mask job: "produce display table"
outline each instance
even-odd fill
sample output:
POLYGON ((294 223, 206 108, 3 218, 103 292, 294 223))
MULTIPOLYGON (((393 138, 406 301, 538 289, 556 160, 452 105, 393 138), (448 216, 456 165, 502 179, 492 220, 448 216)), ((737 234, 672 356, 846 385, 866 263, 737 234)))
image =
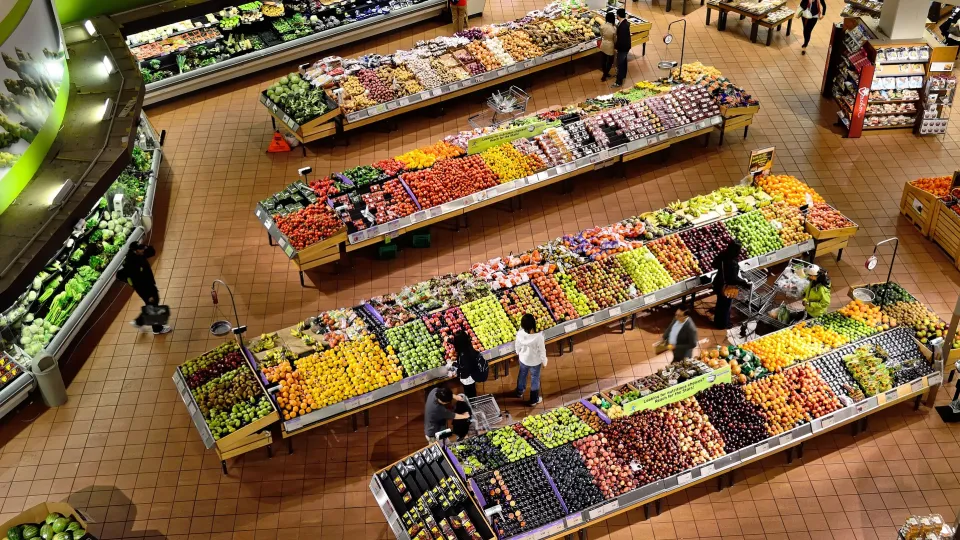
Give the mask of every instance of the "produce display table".
POLYGON ((960 268, 960 216, 950 207, 937 199, 934 203, 940 207, 935 212, 935 217, 931 229, 931 236, 932 240, 943 248, 953 261, 955 266, 960 268))
MULTIPOLYGON (((928 405, 936 395, 942 381, 942 370, 937 366, 927 366, 924 374, 912 379, 901 377, 899 383, 870 397, 838 403, 839 408, 811 414, 812 421, 805 422, 771 436, 766 432, 766 438, 720 455, 664 478, 636 486, 618 495, 605 493, 601 500, 584 508, 582 504, 572 513, 563 502, 570 489, 580 492, 580 488, 567 482, 566 491, 557 488, 564 480, 553 475, 546 464, 559 449, 538 448, 533 442, 539 440, 538 436, 529 432, 538 428, 539 424, 528 419, 518 424, 524 426, 514 430, 509 426, 498 429, 497 433, 513 433, 521 441, 529 441, 533 448, 533 456, 526 454, 507 458, 510 464, 483 468, 483 461, 465 462, 457 458, 458 448, 448 445, 442 450, 456 471, 459 480, 470 485, 476 504, 483 509, 489 523, 494 524, 493 517, 499 515, 494 501, 488 500, 487 487, 482 478, 493 469, 504 474, 495 478, 507 477, 514 471, 520 470, 527 459, 537 463, 542 474, 550 489, 535 495, 551 499, 550 492, 559 502, 559 515, 547 514, 552 520, 537 528, 501 537, 518 538, 559 539, 616 515, 662 499, 689 487, 718 477, 722 489, 724 475, 730 476, 733 471, 781 452, 787 455, 788 462, 792 461, 795 452, 802 456, 803 444, 813 438, 843 426, 852 425, 855 434, 860 431, 869 415, 912 399, 917 408, 923 395, 928 394, 928 405)), ((419 519, 415 513, 409 513, 409 508, 417 501, 407 501, 383 496, 385 481, 393 479, 398 486, 408 481, 406 475, 391 466, 375 473, 370 485, 376 500, 397 538, 404 539, 415 537, 419 519)), ((715 370, 714 374, 725 371, 726 377, 717 375, 694 390, 690 387, 676 392, 680 385, 649 395, 636 401, 651 400, 657 408, 676 403, 690 395, 696 395, 721 381, 729 381, 730 365, 722 370, 715 370), (652 399, 660 394, 673 394, 663 399, 652 399)), ((843 352, 866 346, 904 346, 912 330, 905 328, 893 328, 841 345, 843 352)), ((586 415, 594 414, 599 428, 614 421, 595 405, 600 397, 606 399, 627 389, 623 387, 617 390, 607 391, 588 399, 574 400, 562 406, 567 410, 577 407, 586 415)), ((801 368, 810 373, 809 365, 826 366, 830 362, 837 362, 842 352, 832 349, 789 367, 786 372, 801 368)), ((601 472, 607 468, 619 466, 609 454, 597 455, 602 463, 601 472)), ((535 494, 521 491, 513 494, 513 499, 522 509, 526 499, 535 494)), ((433 445, 414 455, 435 455, 441 448, 433 445)), ((468 438, 465 442, 468 453, 479 447, 468 438)), ((819 378, 821 386, 838 384, 837 378, 827 382, 819 378)), ((552 411, 534 417, 546 422, 552 411)), ((571 452, 592 452, 594 447, 588 446, 571 452)), ((633 401, 623 407, 628 415, 636 414, 628 410, 633 401)), ((563 474, 575 474, 560 464, 563 474)), ((621 445, 614 455, 628 450, 621 445)), ((631 462, 631 470, 636 471, 643 469, 640 463, 635 469, 631 462)), ((904 359, 911 355, 910 350, 903 350, 904 359)), ((716 433, 715 428, 708 428, 708 432, 716 433)), ((913 342, 914 350, 918 352, 917 343, 913 342)), ((487 455, 480 454, 482 460, 488 459, 487 455)), ((562 440, 577 440, 577 436, 562 440)), ((645 508, 645 513, 649 518, 649 508, 645 508)), ((575 416, 584 419, 579 411, 575 416)), ((698 404, 694 410, 701 410, 698 404)))
POLYGON ((900 214, 917 227, 921 234, 927 237, 931 237, 933 228, 938 214, 943 207, 939 202, 937 196, 916 186, 912 182, 904 183, 904 189, 900 204, 900 214))
MULTIPOLYGON (((427 107, 441 105, 468 94, 487 89, 595 54, 599 52, 596 40, 592 38, 568 48, 520 61, 508 66, 488 71, 416 93, 347 113, 336 107, 336 103, 332 104, 333 109, 300 125, 293 119, 294 115, 270 99, 266 92, 260 94, 260 103, 264 105, 275 125, 278 121, 287 127, 302 144, 341 134, 402 114, 427 107)), ((632 46, 643 45, 643 54, 652 24, 629 14, 632 46)), ((301 75, 307 76, 311 64, 302 64, 301 75)), ((603 16, 598 12, 587 12, 594 20, 603 16)))
POLYGON ((718 0, 707 0, 706 5, 706 17, 705 24, 709 26, 711 21, 711 10, 718 11, 717 26, 718 31, 725 31, 728 16, 731 12, 740 16, 740 19, 751 18, 750 42, 757 43, 760 25, 769 29, 766 44, 770 46, 772 39, 772 31, 775 26, 779 30, 783 23, 787 23, 787 36, 789 36, 792 24, 792 11, 789 15, 785 13, 771 20, 767 18, 768 14, 779 10, 785 5, 785 1, 779 1, 774 3, 738 2, 725 2, 718 0))
POLYGON ((808 221, 806 222, 805 227, 806 232, 812 236, 817 243, 815 258, 832 252, 837 252, 837 261, 841 261, 843 249, 848 245, 851 238, 855 235, 859 228, 858 225, 847 218, 848 226, 827 230, 821 230, 808 221))
MULTIPOLYGON (((236 429, 230 433, 218 438, 214 436, 188 384, 181 367, 178 367, 172 377, 178 392, 187 409, 206 449, 214 448, 220 458, 223 473, 227 474, 226 460, 266 446, 269 455, 271 451, 272 435, 268 428, 280 420, 280 416, 272 401, 266 398, 266 390, 262 385, 260 377, 251 377, 258 384, 260 394, 271 409, 269 413, 236 429)), ((246 348, 242 346, 243 365, 256 373, 251 354, 246 348)))
POLYGON ((716 128, 720 134, 719 146, 722 146, 726 132, 743 128, 743 135, 744 139, 747 137, 749 128, 753 121, 754 117, 759 110, 759 105, 742 107, 731 107, 721 106, 721 115, 722 121, 716 128))

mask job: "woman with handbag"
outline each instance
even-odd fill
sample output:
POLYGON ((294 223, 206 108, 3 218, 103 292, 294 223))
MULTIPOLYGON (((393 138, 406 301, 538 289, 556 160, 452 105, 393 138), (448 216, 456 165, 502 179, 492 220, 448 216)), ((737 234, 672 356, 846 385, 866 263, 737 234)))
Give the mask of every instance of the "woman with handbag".
POLYGON ((615 54, 616 32, 617 34, 615 13, 609 10, 606 14, 605 23, 601 26, 600 33, 601 37, 600 42, 600 50, 602 74, 601 82, 605 82, 610 76, 610 70, 613 65, 615 54))
POLYGON ((749 287, 749 283, 741 277, 738 259, 743 246, 738 241, 734 240, 727 245, 726 249, 717 255, 713 262, 713 267, 717 272, 713 281, 713 289, 717 298, 714 319, 715 326, 719 329, 725 330, 730 327, 730 313, 732 306, 732 301, 737 295, 739 287, 749 287))
POLYGON ((802 46, 802 55, 806 55, 806 49, 811 38, 812 32, 818 21, 825 16, 826 10, 826 5, 825 0, 801 0, 800 4, 797 11, 797 17, 802 19, 802 23, 804 40, 802 46))

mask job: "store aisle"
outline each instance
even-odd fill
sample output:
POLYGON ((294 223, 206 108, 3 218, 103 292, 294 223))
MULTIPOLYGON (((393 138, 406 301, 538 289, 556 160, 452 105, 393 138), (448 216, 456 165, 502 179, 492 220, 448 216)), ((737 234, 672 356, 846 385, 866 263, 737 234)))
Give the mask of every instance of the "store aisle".
MULTIPOLYGON (((749 26, 732 18, 725 33, 703 25, 705 8, 690 12, 685 60, 712 65, 760 99, 762 106, 746 141, 732 135, 720 149, 715 135, 706 150, 692 140, 674 149, 664 162, 654 155, 629 166, 625 178, 599 173, 578 182, 572 195, 548 188, 523 201, 523 209, 514 213, 489 208, 470 214, 470 227, 458 233, 434 227, 432 248, 402 251, 397 261, 374 261, 367 251, 338 274, 327 268, 310 276, 316 288, 301 289, 296 272, 279 249, 269 247, 253 212, 254 203, 288 184, 305 164, 322 174, 389 157, 468 127, 466 119, 481 109, 481 96, 468 96, 437 120, 414 114, 401 119, 396 132, 361 132, 345 147, 311 146, 307 154, 264 154, 271 132, 269 118, 257 101, 257 93, 293 67, 280 68, 147 110, 156 128, 167 130, 157 229, 153 240, 159 251, 155 271, 162 294, 173 310, 175 332, 163 337, 135 333, 126 323, 140 307, 134 299, 110 325, 70 386, 68 405, 34 419, 18 418, 0 428, 6 442, 0 450, 0 521, 41 501, 66 498, 93 515, 100 539, 155 537, 201 539, 391 538, 368 488, 371 472, 423 446, 421 394, 371 410, 371 427, 352 434, 347 420, 296 437, 292 456, 277 441, 272 461, 259 451, 230 463, 230 474, 223 477, 215 453, 205 451, 170 378, 176 365, 219 344, 207 331, 216 314, 209 297, 210 282, 219 277, 233 286, 250 336, 285 326, 323 309, 355 304, 359 300, 593 225, 608 223, 740 180, 751 149, 777 146, 776 171, 801 177, 862 227, 841 261, 819 259, 834 280, 834 306, 843 302, 848 284, 883 279, 889 254, 869 277, 862 263, 877 241, 896 234, 902 240, 893 278, 946 318, 960 290, 960 273, 940 250, 897 215, 903 182, 922 176, 949 174, 960 167, 957 126, 941 139, 887 134, 846 141, 833 128, 835 105, 818 97, 830 24, 818 24, 807 55, 800 56, 799 28, 789 39, 779 34, 771 47, 749 43, 749 26)), ((934 411, 902 405, 871 417, 869 432, 853 439, 845 429, 809 442, 803 459, 787 466, 779 455, 739 472, 737 486, 717 492, 712 485, 691 488, 666 500, 663 513, 644 522, 642 512, 625 513, 589 530, 589 538, 634 539, 708 538, 741 539, 889 539, 907 515, 939 512, 951 520, 960 504, 960 427, 943 425, 934 411)), ((669 315, 643 316, 639 329, 625 334, 597 330, 576 341, 575 353, 553 358, 543 376, 544 408, 649 372, 667 361, 653 356, 653 345, 669 315)), ((530 110, 571 103, 610 91, 589 59, 569 73, 550 70, 532 82, 530 110)), ((668 47, 659 39, 677 12, 664 14, 662 2, 628 2, 630 10, 654 22, 646 57, 631 58, 629 83, 658 77, 657 60, 679 57, 678 41, 668 47)), ((389 52, 451 30, 429 22, 340 51, 342 55, 389 52)), ((542 5, 537 0, 514 2, 488 0, 482 23, 512 19, 542 5)), ((513 384, 512 380, 482 384, 481 393, 499 393, 513 384)), ((526 411, 513 399, 499 399, 516 417, 526 411)), ((698 306, 700 329, 708 327, 705 304, 698 306)), ((830 20, 835 21, 843 5, 830 4, 830 20)))

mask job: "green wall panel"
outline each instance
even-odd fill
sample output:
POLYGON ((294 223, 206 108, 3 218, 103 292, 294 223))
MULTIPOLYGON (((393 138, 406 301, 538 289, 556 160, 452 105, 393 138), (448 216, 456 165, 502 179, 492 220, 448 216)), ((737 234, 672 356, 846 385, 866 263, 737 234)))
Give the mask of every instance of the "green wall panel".
POLYGON ((59 17, 62 24, 68 24, 95 16, 117 13, 155 3, 159 0, 55 0, 59 17))

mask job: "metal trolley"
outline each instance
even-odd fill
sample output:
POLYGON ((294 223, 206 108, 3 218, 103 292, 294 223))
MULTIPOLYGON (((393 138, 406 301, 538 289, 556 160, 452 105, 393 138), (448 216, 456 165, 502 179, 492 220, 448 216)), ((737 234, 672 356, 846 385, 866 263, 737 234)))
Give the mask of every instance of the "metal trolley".
MULTIPOLYGON (((501 411, 493 395, 484 395, 473 398, 468 398, 461 393, 460 397, 464 398, 470 410, 471 416, 468 433, 464 438, 468 438, 485 433, 505 420, 511 421, 510 414, 501 411)), ((438 444, 445 446, 453 432, 449 428, 437 433, 438 444)))
POLYGON ((515 119, 525 114, 530 96, 517 86, 512 86, 504 91, 494 92, 487 101, 487 110, 469 118, 468 122, 475 128, 480 129, 488 127, 495 127, 515 119))
POLYGON ((768 304, 759 315, 759 320, 775 328, 783 328, 806 318, 806 311, 801 301, 809 285, 807 279, 806 272, 815 265, 800 259, 791 259, 773 283, 773 293, 768 304))

